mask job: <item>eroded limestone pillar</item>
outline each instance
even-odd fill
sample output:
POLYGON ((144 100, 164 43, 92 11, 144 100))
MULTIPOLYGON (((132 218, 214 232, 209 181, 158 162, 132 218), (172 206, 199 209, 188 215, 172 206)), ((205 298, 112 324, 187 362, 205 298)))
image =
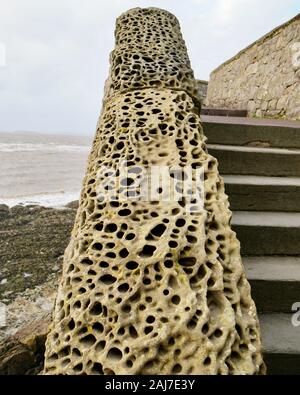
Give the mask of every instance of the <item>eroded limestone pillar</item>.
POLYGON ((110 76, 106 84, 104 102, 83 185, 80 204, 70 243, 65 253, 62 277, 55 307, 52 327, 46 343, 45 374, 255 374, 264 372, 257 315, 240 257, 240 245, 230 226, 231 215, 223 181, 219 176, 217 162, 207 151, 200 121, 196 84, 177 19, 168 12, 156 8, 140 9, 136 8, 125 13, 117 20, 116 35, 116 47, 111 56, 110 76), (167 171, 175 189, 175 197, 167 191, 166 183, 159 184, 150 194, 148 181, 158 168, 167 171), (197 191, 204 199, 203 205, 186 187, 188 180, 194 185, 199 178, 203 181, 197 191), (205 174, 200 177, 199 169, 205 174))

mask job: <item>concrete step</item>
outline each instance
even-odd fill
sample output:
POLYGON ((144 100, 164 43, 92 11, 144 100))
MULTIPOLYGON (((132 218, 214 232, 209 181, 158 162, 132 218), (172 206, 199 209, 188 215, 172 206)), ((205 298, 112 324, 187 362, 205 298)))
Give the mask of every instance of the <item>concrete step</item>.
POLYGON ((241 243, 241 253, 244 255, 300 255, 300 213, 288 212, 261 212, 233 211, 232 225, 233 229, 237 234, 237 236, 241 243))
POLYGON ((234 109, 226 109, 216 108, 202 107, 201 111, 201 115, 204 116, 204 115, 222 117, 247 117, 247 113, 248 113, 247 109, 238 110, 234 109))
POLYGON ((284 177, 275 177, 255 176, 243 175, 245 176, 235 175, 224 175, 223 177, 225 182, 226 192, 228 194, 230 202, 230 206, 232 210, 263 211, 277 211, 300 212, 300 178, 284 177))
POLYGON ((210 116, 204 115, 200 117, 202 118, 204 132, 208 139, 208 144, 240 145, 272 147, 300 148, 300 122, 294 121, 273 120, 267 119, 240 118, 234 117, 210 116))
MULTIPOLYGON (((261 314, 259 317, 262 334, 262 341, 264 352, 264 358, 267 365, 268 373, 269 375, 300 374, 300 326, 294 326, 292 323, 292 314, 261 314)), ((298 321, 300 324, 300 319, 298 316, 298 321)))
POLYGON ((208 152, 213 156, 217 158, 219 162, 219 170, 221 174, 244 175, 269 176, 283 176, 300 177, 300 150, 296 150, 273 148, 244 147, 227 145, 214 145, 208 144, 208 152))
POLYGON ((259 256, 257 257, 243 257, 243 262, 246 272, 247 277, 250 282, 252 291, 252 295, 257 307, 258 311, 265 313, 270 312, 274 313, 279 312, 291 313, 293 304, 300 299, 300 257, 266 256, 259 256))

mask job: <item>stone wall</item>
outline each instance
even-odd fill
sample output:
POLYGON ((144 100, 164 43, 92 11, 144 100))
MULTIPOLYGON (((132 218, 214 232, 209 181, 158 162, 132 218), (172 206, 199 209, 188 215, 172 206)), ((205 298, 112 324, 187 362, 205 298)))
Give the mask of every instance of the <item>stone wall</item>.
POLYGON ((197 85, 198 89, 198 95, 203 103, 207 95, 208 83, 208 81, 202 80, 196 80, 197 85))
POLYGON ((212 108, 247 109, 250 116, 295 119, 300 120, 300 13, 291 20, 275 29, 254 43, 220 66, 211 73, 208 90, 206 105, 212 108))

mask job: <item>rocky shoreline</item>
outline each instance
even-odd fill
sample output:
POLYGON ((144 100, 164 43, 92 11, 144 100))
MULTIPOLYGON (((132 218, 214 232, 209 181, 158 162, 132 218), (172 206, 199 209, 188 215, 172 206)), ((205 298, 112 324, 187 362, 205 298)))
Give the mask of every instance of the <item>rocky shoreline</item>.
POLYGON ((20 205, 10 208, 5 205, 0 205, 0 306, 3 321, 3 312, 5 312, 4 322, 0 322, 0 374, 36 374, 42 369, 44 344, 49 325, 58 282, 62 267, 62 257, 69 240, 79 202, 73 202, 61 208, 47 208, 39 206, 24 206, 20 205))

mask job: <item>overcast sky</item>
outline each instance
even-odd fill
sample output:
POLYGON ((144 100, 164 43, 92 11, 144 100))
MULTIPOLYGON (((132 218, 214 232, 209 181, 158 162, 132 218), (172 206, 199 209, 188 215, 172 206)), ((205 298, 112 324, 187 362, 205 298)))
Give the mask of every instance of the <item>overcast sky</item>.
POLYGON ((33 131, 53 133, 94 134, 96 122, 100 111, 104 82, 108 74, 108 61, 109 53, 114 47, 114 30, 115 18, 121 13, 131 8, 153 6, 164 8, 174 13, 180 21, 184 38, 186 42, 196 78, 208 79, 211 71, 240 50, 270 30, 291 18, 300 12, 299 0, 123 0, 0 0, 0 65, 4 46, 6 50, 5 66, 0 66, 0 131, 33 131))

